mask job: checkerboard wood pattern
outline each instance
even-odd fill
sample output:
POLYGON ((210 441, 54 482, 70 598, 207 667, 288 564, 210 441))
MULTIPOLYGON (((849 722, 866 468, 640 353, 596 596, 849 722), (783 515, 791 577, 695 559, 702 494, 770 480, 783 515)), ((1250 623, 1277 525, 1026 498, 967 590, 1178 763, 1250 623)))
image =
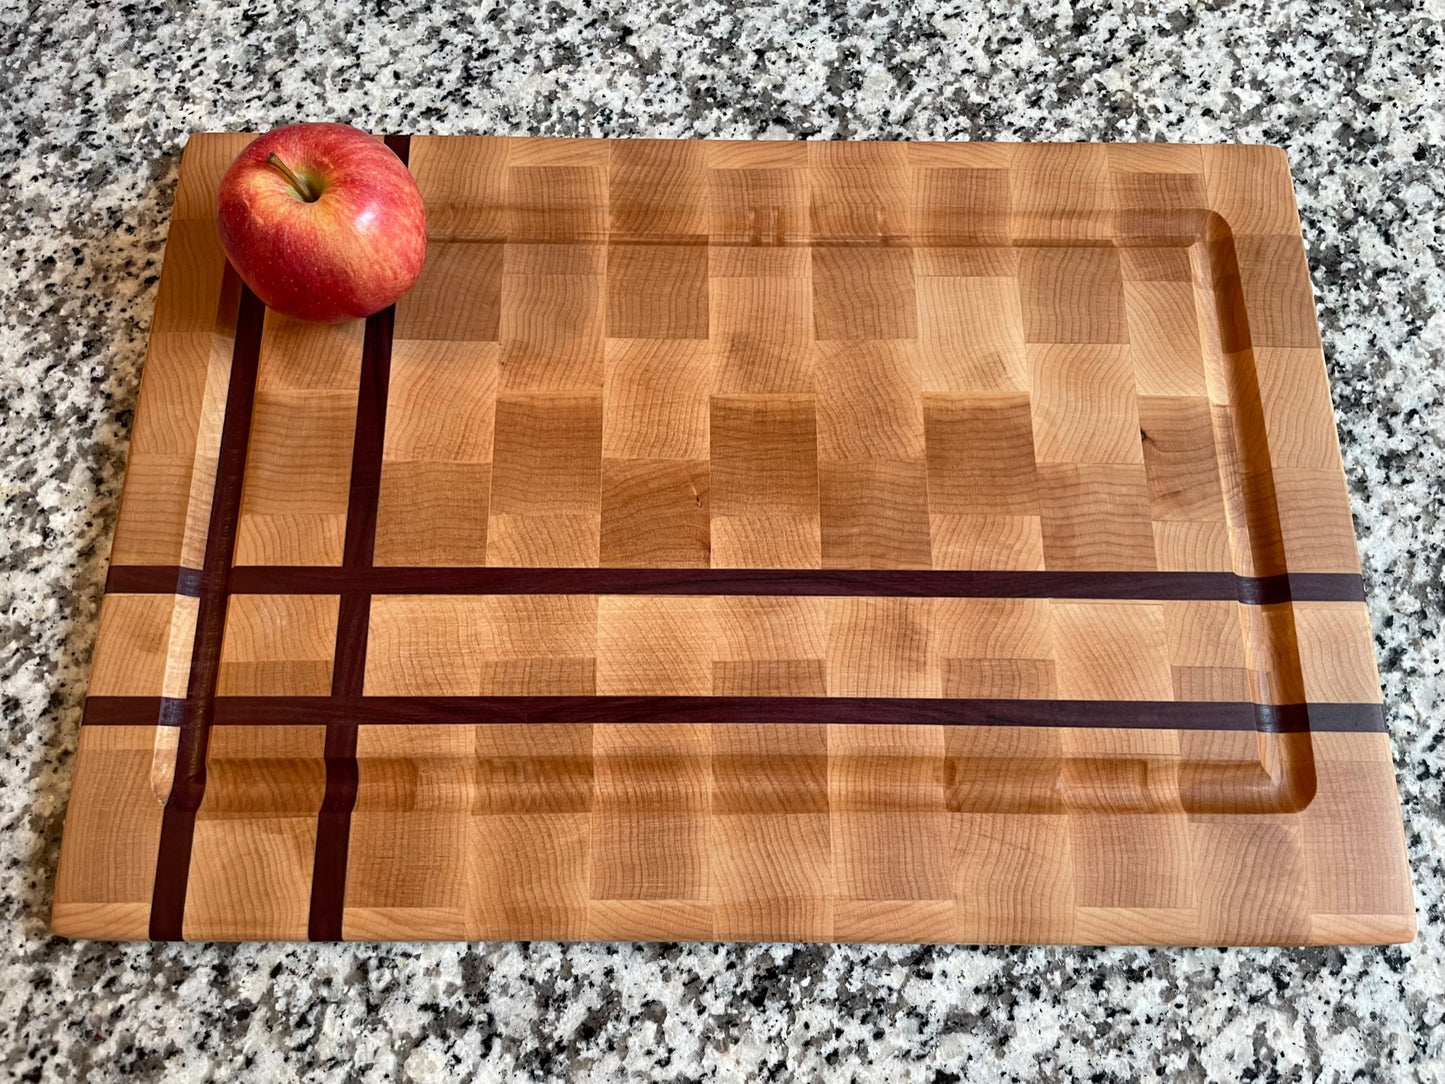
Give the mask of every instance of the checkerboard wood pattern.
POLYGON ((196 135, 187 147, 150 343, 56 886, 55 930, 76 937, 218 939, 622 938, 1135 943, 1378 942, 1413 938, 1413 906, 1390 754, 1298 219, 1283 155, 1262 147, 687 142, 391 137, 427 200, 430 250, 420 282, 394 309, 348 325, 306 326, 264 310, 224 264, 212 216, 216 183, 247 135, 196 135))

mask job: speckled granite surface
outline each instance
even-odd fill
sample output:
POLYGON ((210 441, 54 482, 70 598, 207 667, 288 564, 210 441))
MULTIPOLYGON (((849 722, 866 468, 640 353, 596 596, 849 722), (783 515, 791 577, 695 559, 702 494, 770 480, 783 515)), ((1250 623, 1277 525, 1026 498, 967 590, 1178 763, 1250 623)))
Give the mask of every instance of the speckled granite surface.
POLYGON ((784 1080, 1445 1080, 1445 728, 1440 644, 1445 456, 1444 2, 1302 2, 1037 4, 1022 18, 1000 0, 902 5, 548 2, 443 14, 350 0, 132 5, 0 0, 0 235, 0 438, 3 714, 10 740, 0 763, 0 1075, 15 1080, 784 1080), (1305 225, 1396 751, 1422 930, 1414 945, 1383 949, 1270 951, 1008 950, 768 946, 118 946, 49 939, 46 917, 98 602, 179 153, 188 133, 325 117, 385 130, 535 134, 1264 141, 1288 148, 1305 225))

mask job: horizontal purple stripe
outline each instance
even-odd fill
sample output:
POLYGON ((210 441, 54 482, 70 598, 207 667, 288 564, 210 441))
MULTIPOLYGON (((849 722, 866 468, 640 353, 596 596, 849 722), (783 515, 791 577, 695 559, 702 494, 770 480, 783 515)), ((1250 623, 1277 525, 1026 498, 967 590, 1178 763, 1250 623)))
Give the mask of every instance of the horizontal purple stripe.
POLYGON ((233 593, 267 594, 332 593, 485 595, 498 594, 883 596, 900 597, 1053 598, 1159 600, 1227 600, 1259 605, 1292 601, 1363 601, 1361 577, 1346 573, 1239 577, 1227 572, 1106 572, 922 570, 826 570, 406 567, 355 568, 280 566, 239 566, 232 571, 233 593))
MULTIPOLYGON (((771 723, 794 724, 993 726, 1259 731, 1266 732, 1381 732, 1386 728, 1380 704, 1317 704, 1261 705, 1244 702, 1202 702, 842 697, 636 696, 305 697, 220 696, 215 701, 213 725, 325 725, 345 722, 357 725, 708 723, 771 723)), ((85 725, 153 725, 163 720, 164 697, 91 697, 86 701, 85 725)))
POLYGON ((160 594, 176 594, 191 597, 199 597, 201 578, 201 570, 181 566, 127 565, 111 565, 108 571, 105 589, 107 593, 160 594))

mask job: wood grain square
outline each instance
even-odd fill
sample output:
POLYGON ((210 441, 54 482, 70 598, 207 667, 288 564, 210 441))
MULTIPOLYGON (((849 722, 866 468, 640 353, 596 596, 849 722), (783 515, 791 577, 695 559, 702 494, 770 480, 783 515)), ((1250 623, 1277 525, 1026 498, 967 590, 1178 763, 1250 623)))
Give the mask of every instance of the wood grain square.
POLYGON ((1054 661, 1045 659, 1000 659, 942 658, 941 663, 941 689, 943 697, 969 699, 1054 699, 1057 695, 1057 681, 1054 661))
POLYGON ((555 512, 598 512, 600 507, 602 420, 602 399, 600 395, 525 395, 503 394, 497 399, 491 497, 493 513, 519 515, 555 512))
POLYGON ((1039 514, 1039 499, 1030 400, 1025 395, 928 395, 922 401, 928 471, 928 506, 930 513, 984 516, 1026 516, 1039 514))
POLYGON ((1176 666, 1211 668, 1239 668, 1246 665, 1239 604, 1231 601, 1197 601, 1167 601, 1162 603, 1167 633, 1169 660, 1176 666))
POLYGON ((711 526, 712 562, 714 568, 821 568, 821 541, 819 513, 773 513, 719 516, 715 504, 711 526))
POLYGON ((961 940, 1010 943, 1047 939, 1071 928, 1075 881, 1067 818, 1055 816, 964 814, 951 819, 951 847, 961 940))
POLYGON ((570 724, 488 724, 467 730, 475 745, 474 787, 471 808, 473 814, 532 814, 587 813, 593 808, 595 766, 592 757, 592 726, 570 724))
POLYGON ((744 268, 730 266, 733 262, 756 261, 760 268, 768 266, 769 253, 751 250, 803 245, 808 239, 809 176, 804 168, 711 168, 707 175, 710 238, 714 246, 721 245, 738 250, 724 258, 733 274, 744 268))
POLYGON ((606 334, 612 338, 705 339, 709 338, 708 249, 705 235, 664 243, 611 243, 608 248, 606 334))
POLYGON ((600 551, 600 512, 545 512, 520 515, 491 515, 487 530, 487 564, 499 567, 598 567, 600 551))
POLYGON ((1226 220, 1236 234, 1279 235, 1298 241, 1300 229, 1286 154, 1281 148, 1270 146, 1201 147, 1204 164, 1207 194, 1210 206, 1226 220))
POLYGON ((606 343, 603 430, 603 455, 610 458, 665 459, 706 459, 709 453, 709 423, 712 363, 708 354, 683 341, 613 339, 606 343))
POLYGON ((1224 522, 1225 513, 1208 399, 1147 397, 1138 400, 1138 422, 1149 492, 1151 516, 1158 521, 1178 520, 1224 522))
POLYGON ((1051 605, 1047 599, 973 598, 935 598, 930 605, 930 653, 941 658, 1016 660, 1020 659, 1047 660, 1054 658, 1051 605))
POLYGON ((1010 245, 994 245, 988 246, 936 244, 915 247, 915 272, 920 280, 927 277, 985 278, 992 277, 1017 278, 1020 248, 1010 245))
POLYGON ((1163 603, 1123 602, 1055 602, 1051 603, 1059 695, 1066 699, 1139 700, 1170 700, 1174 696, 1163 603))
POLYGON ((483 600, 479 598, 438 596, 375 596, 370 605, 364 695, 476 695, 480 682, 479 670, 483 600))
POLYGON ((709 567, 710 561, 709 463, 705 460, 604 459, 602 472, 601 563, 604 567, 709 567))
POLYGON ((509 164, 506 174, 507 195, 507 238, 509 244, 532 242, 549 244, 604 241, 608 233, 607 196, 607 175, 606 170, 587 166, 509 164))
POLYGON ((447 811, 419 811, 411 809, 369 810, 359 805, 352 815, 347 871, 347 908, 371 909, 436 909, 455 914, 458 927, 465 902, 469 817, 463 805, 447 811))
POLYGON ((161 796, 152 786, 152 765, 157 753, 155 726, 82 727, 78 737, 77 763, 66 818, 67 843, 57 869, 55 891, 66 903, 56 910, 52 919, 59 936, 77 936, 70 931, 92 922, 115 922, 116 936, 146 937, 163 812, 161 796))
POLYGON ((921 460, 879 460, 820 462, 820 527, 824 568, 930 568, 931 548, 928 508, 927 465, 921 460))
POLYGON ((432 341, 395 341, 393 347, 387 404, 384 457, 390 460, 490 463, 492 453, 499 345, 491 343, 456 343, 432 341))
POLYGON ((1143 457, 1133 375, 1126 348, 1116 346, 1044 345, 1027 348, 1032 378, 1032 428, 1038 463, 1101 464, 1141 463, 1143 457))
POLYGON ((1016 243, 1100 240, 1110 235, 1112 226, 1108 190, 1109 165, 1106 147, 1096 144, 1024 144, 1017 147, 1010 169, 1011 198, 1010 231, 1016 243))
POLYGON ((89 691, 91 696, 163 696, 182 697, 186 695, 196 623, 197 600, 171 595, 136 595, 110 592, 102 599, 97 640, 92 664, 89 691))
POLYGON ((672 237, 707 233, 707 182, 703 143, 694 141, 635 139, 616 142, 610 151, 608 206, 611 233, 616 237, 672 237))
POLYGON ((943 244, 954 245, 972 244, 1000 245, 1009 243, 1010 173, 1005 169, 954 169, 924 168, 913 171, 913 205, 915 212, 913 234, 916 242, 923 245, 943 244))
POLYGON ((1316 760, 1317 795, 1300 816, 1304 858, 1313 912, 1320 914, 1411 914, 1415 907, 1408 881, 1404 834, 1397 809, 1396 782, 1392 764, 1357 761, 1335 762, 1316 760), (1341 868, 1356 871, 1355 877, 1341 878, 1336 874, 1341 868))
POLYGON ((1334 437, 1335 418, 1328 379, 1320 352, 1314 349, 1259 347, 1253 351, 1271 460, 1278 467, 1335 471, 1340 469, 1339 447, 1334 437))
POLYGON ((502 309, 499 327, 502 350, 499 366, 499 386, 507 391, 546 391, 599 392, 603 382, 604 337, 603 276, 588 274, 543 274, 515 271, 509 266, 502 278, 502 309))
POLYGON ((348 498, 356 398, 356 392, 278 390, 256 394, 234 562, 238 564, 340 564, 348 498))
POLYGON ((1293 817, 1268 820, 1261 817, 1244 826, 1236 819, 1191 824, 1191 848, 1197 860, 1215 873, 1197 883, 1201 922, 1210 940, 1222 943, 1276 943, 1306 940, 1309 927, 1308 890, 1300 828, 1293 817))
POLYGON ((153 333, 212 333, 218 330, 219 319, 226 296, 223 290, 227 262, 213 220, 198 219, 178 219, 172 224, 167 237, 162 277, 151 327, 153 333))
POLYGON ((938 696, 937 676, 928 665, 927 600, 892 598, 840 598, 830 600, 830 624, 828 638, 828 679, 830 696, 938 696))
POLYGON ((395 336, 400 339, 492 341, 497 340, 502 303, 503 245, 490 242, 456 242, 429 244, 426 260, 415 286, 396 305, 395 336))
POLYGON ((812 393, 814 387, 812 288, 807 278, 761 277, 715 277, 710 281, 712 354, 715 368, 715 390, 720 394, 812 393))
POLYGON ((467 883, 465 925, 468 939, 509 939, 547 936, 580 937, 585 935, 589 892, 588 871, 591 859, 591 826, 588 814, 564 813, 474 815, 469 819, 466 852, 467 883))
POLYGON ((597 692, 607 695, 707 695, 711 693, 712 671, 709 637, 710 603, 706 598, 604 596, 598 603, 597 692))
POLYGON ((268 309, 263 327, 257 378, 257 391, 325 391, 354 392, 359 372, 365 325, 362 320, 351 320, 336 324, 323 325, 291 319, 268 309))
POLYGON ((1183 816, 1138 814, 1123 816, 1095 816, 1087 818, 1069 818, 1070 849, 1073 860, 1075 901, 1079 907, 1191 908, 1197 905, 1189 821, 1183 816))
POLYGON ((287 817, 272 815, 245 819, 215 819, 199 816, 194 831, 183 933, 188 940, 256 940, 263 939, 306 940, 316 828, 315 815, 287 817))
POLYGON ((1368 611, 1364 603, 1340 602, 1296 602, 1293 607, 1299 657, 1307 700, 1313 703, 1377 703, 1381 700, 1380 682, 1371 648, 1373 642, 1368 611))
MULTIPOLYGON (((825 814, 775 814, 768 815, 742 814, 716 815, 710 819, 712 896, 724 915, 725 929, 746 931, 758 928, 758 919, 766 916, 770 908, 749 909, 741 904, 783 904, 789 912, 802 908, 814 922, 826 912, 833 879, 829 818, 825 814)), ((804 935, 812 923, 793 919, 804 935)))
POLYGON ((1116 236, 1122 239, 1135 239, 1142 243, 1160 244, 1170 240, 1183 245, 1194 242, 1204 229, 1209 215, 1202 172, 1195 172, 1115 169, 1111 172, 1109 182, 1109 201, 1113 210, 1116 236))
POLYGON ((945 813, 887 812, 833 813, 833 865, 836 896, 848 900, 951 900, 953 893, 949 852, 951 816, 945 813))
POLYGON ((228 602, 217 689, 218 695, 254 695, 328 696, 332 686, 332 660, 336 645, 338 597, 333 595, 234 595, 228 602))
POLYGON ((1041 570, 1045 567, 1040 516, 1009 516, 942 514, 930 516, 932 565, 936 569, 979 570, 1041 570))
MULTIPOLYGON (((1194 276, 1191 260, 1191 248, 1180 245, 1165 246, 1120 244, 1119 249, 1122 277, 1125 283, 1167 283, 1192 284, 1194 276)), ((1131 330, 1131 344, 1134 338, 1131 330)))
POLYGON ((943 813, 946 809, 946 760, 948 729, 943 727, 905 725, 860 727, 834 724, 828 728, 830 808, 835 812, 890 812, 943 813))
POLYGON ((919 279, 917 294, 921 339, 913 353, 921 387, 924 392, 974 392, 991 393, 1028 391, 1029 382, 1017 281, 1011 275, 996 277, 932 277, 919 279))
POLYGON ((907 247, 824 245, 811 250, 814 324, 818 340, 869 340, 912 339, 917 336, 918 323, 914 286, 913 250, 907 247))
POLYGON ((715 814, 826 814, 829 808, 827 727, 823 726, 765 723, 732 724, 712 727, 712 788, 710 809, 715 814))
POLYGON ((505 170, 511 141, 503 138, 483 136, 445 137, 412 137, 409 149, 408 165, 422 193, 426 214, 428 240, 435 242, 504 240, 506 232, 505 170))
POLYGON ((817 437, 814 400, 809 396, 726 397, 712 396, 710 416, 711 465, 712 475, 711 508, 714 517, 780 513, 817 516, 818 506, 817 437))
POLYGON ((717 596, 711 599, 710 625, 713 639, 713 658, 720 660, 753 661, 761 660, 794 662, 823 659, 826 655, 831 603, 827 598, 815 596, 717 596))
POLYGON ((822 697, 827 695, 826 665, 823 659, 775 659, 713 660, 712 696, 822 697))
POLYGON ((1029 247, 1020 253, 1019 286, 1026 343, 1060 344, 1075 343, 1122 344, 1129 342, 1125 301, 1118 251, 1111 247, 1062 247, 1029 247))
POLYGON ((490 498, 491 467, 489 463, 393 460, 384 461, 380 486, 373 560, 377 566, 477 566, 486 565, 490 498))
POLYGON ((1354 526, 1345 489, 1338 469, 1319 470, 1279 467, 1272 472, 1280 526, 1283 532, 1285 557, 1291 572, 1358 572, 1358 554, 1354 540, 1354 526))
POLYGON ((911 227, 908 150, 903 144, 880 142, 871 143, 821 141, 808 144, 810 191, 810 234, 814 239, 857 242, 899 241, 907 238, 911 227))
POLYGON ((820 459, 838 460, 921 459, 924 453, 924 430, 918 383, 907 353, 894 343, 820 343, 817 354, 817 453, 820 459))
POLYGON ((1052 463, 1039 465, 1043 546, 1046 567, 1052 570, 1147 570, 1156 567, 1153 533, 1150 526, 1147 480, 1142 464, 1095 464, 1077 465, 1052 463))
POLYGON ((1206 391, 1195 291, 1192 283, 1172 281, 1126 281, 1124 289, 1129 346, 1128 353, 1140 396, 1203 396, 1206 391))
POLYGON ((1297 236, 1236 236, 1235 247, 1245 306, 1249 315, 1249 332, 1255 347, 1320 348, 1320 338, 1305 253, 1297 236))
POLYGON ((591 840, 592 859, 589 886, 590 898, 597 900, 707 900, 710 889, 708 818, 702 814, 598 812, 592 815, 591 840))
POLYGON ((1225 572, 1236 571, 1234 551, 1228 525, 1224 522, 1180 521, 1154 522, 1153 527, 1156 562, 1159 571, 1206 571, 1225 572))

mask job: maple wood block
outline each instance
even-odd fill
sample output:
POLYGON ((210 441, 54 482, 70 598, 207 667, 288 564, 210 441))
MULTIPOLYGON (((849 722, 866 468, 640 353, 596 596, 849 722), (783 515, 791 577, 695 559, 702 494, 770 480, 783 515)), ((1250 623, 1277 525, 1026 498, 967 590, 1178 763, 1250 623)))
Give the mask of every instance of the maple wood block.
POLYGON ((374 557, 375 564, 411 566, 440 565, 478 566, 486 564, 492 466, 487 463, 436 461, 405 461, 392 459, 384 463, 379 497, 374 557))
POLYGON ((1027 348, 1032 376, 1032 420, 1036 457, 1039 463, 1135 463, 1141 461, 1140 427, 1132 373, 1125 348, 1113 346, 1050 345, 1027 348))
POLYGON ((607 306, 606 327, 609 338, 707 339, 709 335, 708 250, 705 235, 665 244, 612 243, 607 250, 607 306))
POLYGON ((927 514, 927 465, 922 461, 875 460, 820 463, 820 526, 823 566, 830 568, 927 568, 931 561, 930 523, 927 514))
POLYGON ((724 167, 710 161, 706 181, 710 236, 713 242, 732 246, 732 255, 741 253, 748 257, 763 255, 749 250, 782 246, 806 241, 808 235, 809 177, 807 169, 789 165, 759 162, 755 165, 731 165, 724 167))
POLYGON ((818 340, 873 340, 912 339, 918 335, 912 248, 904 247, 826 245, 812 249, 812 273, 815 328, 818 340))
POLYGON ((56 875, 56 893, 61 903, 52 919, 57 932, 63 936, 85 936, 99 924, 115 937, 144 938, 147 932, 164 798, 153 789, 152 774, 157 751, 155 726, 123 726, 119 727, 82 727, 78 744, 78 759, 66 821, 67 838, 78 841, 65 847, 56 875))
POLYGON ((389 138, 422 187, 432 245, 422 278, 391 315, 318 327, 264 312, 226 265, 211 216, 221 171, 249 136, 197 136, 186 152, 155 314, 56 890, 54 926, 62 934, 138 938, 710 938, 1201 943, 1377 941, 1414 936, 1409 878, 1367 615, 1357 561, 1298 222, 1282 155, 1267 148, 389 138))
POLYGON ((668 340, 613 340, 607 342, 603 414, 603 455, 612 458, 703 460, 709 457, 709 420, 712 371, 710 359, 693 353, 685 342, 668 340))
POLYGON ((1043 570, 1044 562, 1040 516, 986 516, 946 514, 931 516, 932 560, 935 569, 976 570, 1043 570))
POLYGON ((1113 247, 1044 247, 1025 248, 1021 253, 1019 281, 1026 343, 1128 343, 1128 332, 1119 256, 1113 247))
POLYGON ((495 341, 498 337, 502 287, 503 247, 492 242, 434 242, 429 244, 426 259, 415 287, 397 303, 395 333, 400 339, 461 341, 495 341))
POLYGON ((816 516, 818 511, 817 432, 814 398, 799 396, 738 397, 713 396, 710 417, 711 465, 711 510, 714 517, 787 513, 816 516))
POLYGON ((1042 540, 1046 567, 1052 570, 1097 569, 1139 570, 1156 568, 1153 533, 1150 527, 1147 476, 1142 464, 1093 464, 1081 465, 1048 463, 1039 465, 1042 540))
POLYGON ((237 595, 229 600, 217 692, 221 695, 292 695, 325 696, 330 694, 338 612, 338 596, 314 595, 237 595))
POLYGON ((812 291, 807 277, 756 276, 715 277, 710 281, 711 336, 715 349, 713 386, 719 394, 810 393, 814 388, 813 324, 812 291))
POLYGON ((959 273, 918 279, 917 286, 920 342, 912 353, 923 392, 1025 392, 1030 387, 1018 286, 1012 269, 987 277, 981 268, 950 268, 959 273))
POLYGON ((131 595, 111 593, 102 600, 98 636, 92 664, 90 696, 132 696, 143 695, 184 696, 191 663, 197 607, 196 599, 167 595, 131 595))

